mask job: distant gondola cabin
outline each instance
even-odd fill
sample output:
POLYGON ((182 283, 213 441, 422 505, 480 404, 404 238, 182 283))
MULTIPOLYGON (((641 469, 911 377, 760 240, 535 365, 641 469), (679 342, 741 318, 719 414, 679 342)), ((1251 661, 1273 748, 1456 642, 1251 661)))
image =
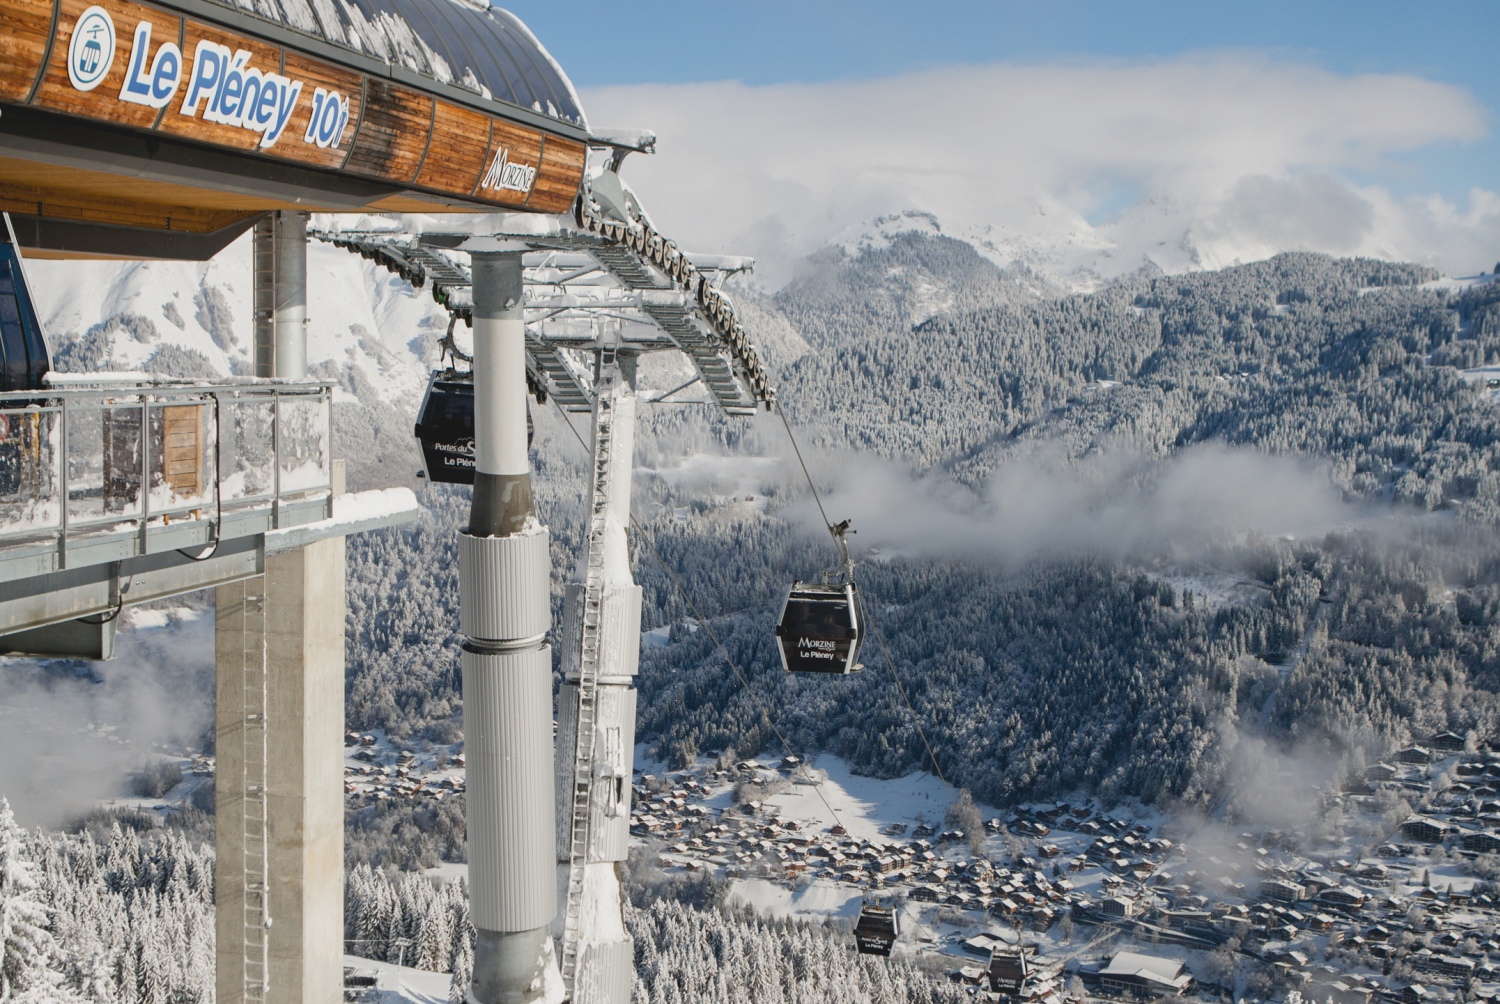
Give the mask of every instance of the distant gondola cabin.
POLYGON ((854 931, 858 953, 889 957, 899 934, 899 924, 896 911, 892 908, 879 907, 868 903, 863 905, 854 931))
POLYGON ((820 584, 796 582, 784 605, 776 630, 783 666, 787 671, 833 674, 847 674, 862 668, 857 661, 863 631, 855 587, 851 584, 820 584))

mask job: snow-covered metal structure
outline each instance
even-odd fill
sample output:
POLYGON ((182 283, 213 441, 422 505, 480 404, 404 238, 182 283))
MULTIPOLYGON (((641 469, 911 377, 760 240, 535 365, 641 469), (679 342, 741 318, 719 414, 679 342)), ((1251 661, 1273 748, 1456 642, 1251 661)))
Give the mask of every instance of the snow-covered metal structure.
POLYGON ((599 160, 571 218, 507 218, 480 234, 444 231, 439 220, 401 218, 380 229, 314 228, 313 235, 375 260, 429 290, 457 318, 473 319, 475 493, 470 527, 461 539, 461 563, 471 886, 480 941, 471 1000, 477 1004, 557 999, 552 976, 575 1004, 625 1004, 632 987, 633 946, 624 926, 618 869, 628 854, 641 593, 632 576, 627 534, 640 360, 649 353, 673 353, 688 377, 655 399, 681 403, 680 393, 695 387, 693 401, 741 416, 775 400, 765 369, 720 285, 725 277, 750 266, 746 259, 688 255, 656 232, 616 173, 625 151, 650 147, 649 135, 595 142, 599 160), (539 741, 549 737, 550 695, 539 688, 547 670, 546 533, 530 508, 525 462, 526 418, 520 397, 528 392, 570 411, 592 414, 587 547, 567 585, 560 645, 564 682, 557 698, 554 794, 537 791, 539 741), (537 838, 555 839, 556 895, 536 886, 537 838), (505 364, 493 351, 498 304, 508 304, 505 364), (555 970, 537 925, 550 907, 552 931, 560 940, 555 970), (490 454, 494 441, 510 444, 504 464, 490 454), (501 497, 511 500, 502 519, 494 516, 501 497))
POLYGON ((549 999, 622 1003, 629 995, 630 944, 621 920, 616 866, 625 856, 640 604, 625 548, 638 359, 656 351, 679 355, 687 377, 674 391, 740 416, 774 399, 768 377, 720 284, 748 261, 687 255, 656 231, 617 172, 627 154, 652 150, 651 134, 591 131, 566 74, 517 18, 488 4, 431 0, 109 0, 0 0, 0 207, 14 216, 18 246, 57 257, 207 259, 254 227, 255 378, 191 386, 149 381, 0 399, 0 420, 20 426, 13 464, 0 453, 0 488, 13 473, 27 498, 0 512, 0 649, 99 655, 124 604, 216 585, 219 749, 219 1003, 338 1000, 341 854, 337 743, 342 731, 343 534, 412 518, 412 499, 361 519, 339 486, 328 434, 315 464, 296 464, 288 420, 309 407, 308 427, 328 431, 331 387, 305 379, 308 288, 304 228, 307 212, 393 221, 358 233, 325 224, 316 234, 383 262, 431 291, 474 329, 474 509, 460 546, 473 917, 481 930, 471 1000, 483 1004, 549 999), (567 596, 560 754, 551 765, 546 532, 531 509, 525 431, 527 392, 594 416, 589 547, 567 596), (270 453, 271 487, 241 498, 244 483, 223 476, 222 416, 271 409, 250 440, 270 453), (99 484, 100 520, 74 519, 99 484), (549 958, 560 890, 561 967, 549 958), (155 469, 181 461, 198 473, 155 469))

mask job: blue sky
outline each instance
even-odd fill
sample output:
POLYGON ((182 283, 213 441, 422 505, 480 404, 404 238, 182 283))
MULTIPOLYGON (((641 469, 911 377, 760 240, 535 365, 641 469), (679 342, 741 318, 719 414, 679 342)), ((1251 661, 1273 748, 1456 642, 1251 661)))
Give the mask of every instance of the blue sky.
MULTIPOLYGON (((596 124, 654 126, 652 115, 674 122, 668 93, 685 102, 718 92, 691 87, 724 80, 744 83, 756 109, 790 92, 803 102, 849 95, 849 84, 911 78, 920 82, 959 68, 1029 69, 1035 77, 1074 68, 1084 77, 1101 67, 1127 71, 1141 67, 1257 62, 1260 79, 1306 77, 1312 103, 1340 88, 1356 91, 1364 77, 1374 78, 1449 107, 1435 119, 1466 103, 1464 123, 1424 132, 1419 113, 1408 112, 1404 139, 1369 123, 1363 153, 1350 153, 1364 141, 1351 135, 1344 153, 1321 161, 1295 153, 1260 172, 1283 179, 1311 171, 1336 176, 1341 184, 1410 201, 1436 196, 1470 213, 1470 190, 1500 191, 1500 143, 1496 137, 1500 82, 1494 51, 1496 5, 1492 0, 1418 4, 1373 0, 1362 3, 1271 0, 1246 4, 1149 0, 1128 3, 1079 0, 936 0, 922 4, 840 0, 759 0, 743 4, 623 4, 590 0, 561 3, 512 0, 507 6, 529 24, 579 86, 596 124)), ((1136 198, 1158 194, 1141 174, 1091 166, 1070 185, 1090 189, 1089 198, 1073 200, 1088 223, 1097 224, 1136 198)), ((1040 92, 1000 88, 977 92, 985 109, 1022 93, 1036 101, 1040 92)), ((674 141, 696 147, 699 138, 684 125, 674 137, 663 129, 664 157, 674 141)), ((750 108, 742 94, 721 122, 740 123, 750 108)), ((1302 101, 1277 92, 1294 118, 1302 101)), ((1214 115, 1212 107, 1184 109, 1183 115, 1214 115)), ((1386 235, 1407 231, 1393 224, 1376 228, 1386 235)))
MULTIPOLYGON (((1145 60, 1203 50, 1252 49, 1345 73, 1405 73, 1469 89, 1493 115, 1500 107, 1500 68, 1495 45, 1498 9, 1493 0, 1461 0, 1437 3, 1258 0, 1252 3, 1162 0, 1126 3, 1095 0, 943 0, 921 3, 842 0, 759 0, 739 4, 655 3, 634 8, 611 0, 575 0, 569 3, 516 1, 509 4, 552 51, 579 87, 737 80, 756 85, 881 77, 958 63, 1044 63, 1104 59, 1145 60)), ((1402 191, 1435 190, 1456 198, 1477 183, 1493 186, 1500 177, 1500 142, 1451 144, 1402 159, 1411 170, 1393 172, 1387 183, 1402 191)))

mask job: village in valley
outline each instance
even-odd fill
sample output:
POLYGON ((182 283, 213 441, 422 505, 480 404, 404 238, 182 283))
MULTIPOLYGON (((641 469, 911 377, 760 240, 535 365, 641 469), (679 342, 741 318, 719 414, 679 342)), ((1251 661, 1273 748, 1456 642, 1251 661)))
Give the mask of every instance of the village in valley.
POLYGON ((951 956, 948 978, 1000 999, 1054 1003, 1068 999, 1190 997, 1202 999, 1331 1001, 1335 1004, 1452 1004, 1500 999, 1500 942, 1496 934, 1500 838, 1500 752, 1445 733, 1401 751, 1335 791, 1318 791, 1319 817, 1287 830, 1213 823, 1194 828, 1139 808, 1105 810, 1092 800, 1025 807, 1011 813, 970 812, 982 832, 966 832, 941 806, 868 832, 878 809, 841 823, 790 810, 788 802, 826 808, 797 790, 830 781, 792 756, 773 764, 751 760, 637 778, 633 827, 638 839, 658 842, 664 865, 729 880, 743 902, 813 920, 818 909, 797 910, 798 902, 823 906, 834 921, 849 925, 862 901, 895 906, 903 924, 897 952, 951 956), (764 896, 766 883, 790 891, 789 897, 764 896))
MULTIPOLYGON (((834 757, 702 761, 686 771, 644 767, 634 777, 631 832, 663 872, 722 882, 729 900, 765 916, 826 924, 852 932, 863 904, 894 910, 901 926, 894 953, 937 968, 980 999, 1036 1004, 1165 998, 1303 1004, 1470 1004, 1500 1001, 1500 743, 1443 733, 1398 751, 1336 787, 1307 792, 1318 810, 1300 826, 1274 828, 1223 819, 1188 823, 1133 802, 1106 807, 1088 798, 998 812, 964 799, 956 807, 938 780, 924 773, 890 781, 858 777, 834 757)), ((415 747, 372 734, 347 734, 345 792, 351 808, 407 800, 441 802, 465 791, 463 745, 415 747)), ((195 775, 212 773, 213 759, 199 756, 182 765, 195 775)))

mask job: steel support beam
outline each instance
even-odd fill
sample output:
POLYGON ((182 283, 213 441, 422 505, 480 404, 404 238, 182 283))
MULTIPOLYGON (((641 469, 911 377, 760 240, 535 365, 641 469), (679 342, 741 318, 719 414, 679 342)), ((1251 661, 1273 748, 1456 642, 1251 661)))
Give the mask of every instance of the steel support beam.
POLYGON ((558 819, 557 848, 559 886, 569 890, 569 908, 579 911, 562 925, 564 978, 572 977, 573 1004, 628 1004, 633 986, 633 941, 625 929, 619 868, 628 857, 631 790, 637 693, 633 685, 639 662, 642 589, 633 582, 628 546, 636 400, 633 384, 634 359, 614 360, 612 352, 597 373, 598 395, 594 412, 590 531, 585 552, 565 593, 562 666, 565 680, 558 697, 559 717, 556 781, 560 799, 573 806, 573 817, 558 819), (580 769, 588 772, 581 780, 590 793, 586 802, 575 801, 580 769))

